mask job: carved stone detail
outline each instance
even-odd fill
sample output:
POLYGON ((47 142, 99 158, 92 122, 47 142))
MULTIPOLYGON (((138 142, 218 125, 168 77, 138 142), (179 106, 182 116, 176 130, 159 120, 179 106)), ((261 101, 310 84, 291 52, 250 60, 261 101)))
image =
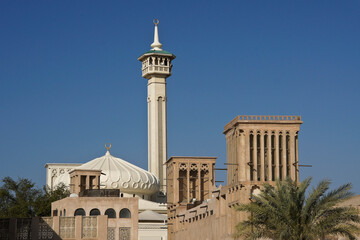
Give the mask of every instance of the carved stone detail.
POLYGON ((97 218, 96 216, 94 217, 83 217, 82 220, 82 228, 83 238, 96 238, 97 236, 97 218))
POLYGON ((49 217, 42 217, 44 218, 39 218, 39 226, 38 239, 53 239, 55 235, 55 233, 53 229, 53 218, 49 217))
POLYGON ((115 228, 113 227, 108 227, 107 232, 107 239, 110 240, 115 240, 115 228))
POLYGON ((21 219, 19 218, 17 219, 16 230, 16 239, 25 239, 23 240, 31 239, 31 218, 25 218, 21 219))
POLYGON ((186 171, 187 169, 187 164, 185 163, 181 163, 179 166, 180 171, 186 171))
POLYGON ((75 217, 60 217, 60 237, 63 238, 75 238, 75 217))
POLYGON ((119 240, 130 240, 130 229, 132 228, 128 227, 120 227, 119 230, 119 240))
POLYGON ((209 165, 207 164, 202 164, 201 167, 201 171, 208 172, 209 170, 209 165))
POLYGON ((190 166, 190 170, 193 171, 199 170, 198 169, 198 168, 197 164, 191 164, 190 166))

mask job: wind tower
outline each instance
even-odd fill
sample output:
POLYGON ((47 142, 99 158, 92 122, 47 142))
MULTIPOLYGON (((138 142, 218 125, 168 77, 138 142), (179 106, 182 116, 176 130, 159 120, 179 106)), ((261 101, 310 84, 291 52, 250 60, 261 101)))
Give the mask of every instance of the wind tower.
POLYGON ((160 190, 165 193, 166 191, 166 171, 167 149, 167 109, 166 82, 166 78, 170 76, 172 67, 171 61, 175 59, 175 55, 162 49, 162 45, 159 41, 158 26, 159 21, 155 18, 154 22, 155 26, 154 35, 154 41, 151 45, 151 50, 146 52, 137 59, 142 62, 142 77, 148 79, 147 90, 148 114, 148 170, 156 176, 159 180, 161 185, 160 190))

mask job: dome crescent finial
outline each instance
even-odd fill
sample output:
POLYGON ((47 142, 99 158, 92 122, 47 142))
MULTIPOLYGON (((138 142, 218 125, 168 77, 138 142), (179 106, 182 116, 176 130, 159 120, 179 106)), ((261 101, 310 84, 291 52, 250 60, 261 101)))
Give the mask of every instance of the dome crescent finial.
POLYGON ((112 145, 110 143, 106 143, 105 146, 105 147, 107 150, 108 152, 110 148, 111 150, 112 145))
POLYGON ((153 21, 153 22, 155 25, 156 27, 159 23, 159 20, 155 18, 153 21))

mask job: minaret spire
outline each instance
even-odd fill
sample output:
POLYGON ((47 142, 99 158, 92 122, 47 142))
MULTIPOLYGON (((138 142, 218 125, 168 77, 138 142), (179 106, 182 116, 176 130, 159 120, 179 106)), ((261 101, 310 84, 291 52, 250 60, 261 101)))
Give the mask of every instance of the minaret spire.
POLYGON ((157 24, 158 26, 159 21, 158 19, 154 19, 153 21, 155 25, 154 34, 154 41, 151 45, 152 50, 154 50, 161 51, 162 49, 161 50, 162 45, 159 41, 158 29, 157 24))

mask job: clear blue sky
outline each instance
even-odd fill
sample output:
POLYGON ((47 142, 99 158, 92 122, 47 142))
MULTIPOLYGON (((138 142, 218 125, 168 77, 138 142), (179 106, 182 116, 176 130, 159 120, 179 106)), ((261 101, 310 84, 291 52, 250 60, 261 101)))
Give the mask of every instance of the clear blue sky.
MULTIPOLYGON (((335 186, 352 181, 356 193, 360 194, 359 124, 360 116, 360 1, 354 1, 178 1, 2 1, 0 3, 0 179, 6 176, 31 178, 39 187, 45 184, 45 163, 84 163, 105 153, 104 143, 109 142, 113 145, 111 153, 147 170, 147 125, 146 80, 141 77, 141 64, 136 58, 149 49, 153 39, 153 17, 159 18, 160 41, 164 49, 175 54, 173 74, 168 80, 168 155, 218 156, 217 167, 223 167, 226 160, 226 144, 222 131, 225 124, 240 114, 269 115, 301 115, 304 121, 300 133, 300 164, 312 164, 313 168, 301 168, 301 179, 313 175, 315 183, 324 178, 332 179, 335 186)), ((225 173, 217 173, 217 180, 225 180, 225 173)))

